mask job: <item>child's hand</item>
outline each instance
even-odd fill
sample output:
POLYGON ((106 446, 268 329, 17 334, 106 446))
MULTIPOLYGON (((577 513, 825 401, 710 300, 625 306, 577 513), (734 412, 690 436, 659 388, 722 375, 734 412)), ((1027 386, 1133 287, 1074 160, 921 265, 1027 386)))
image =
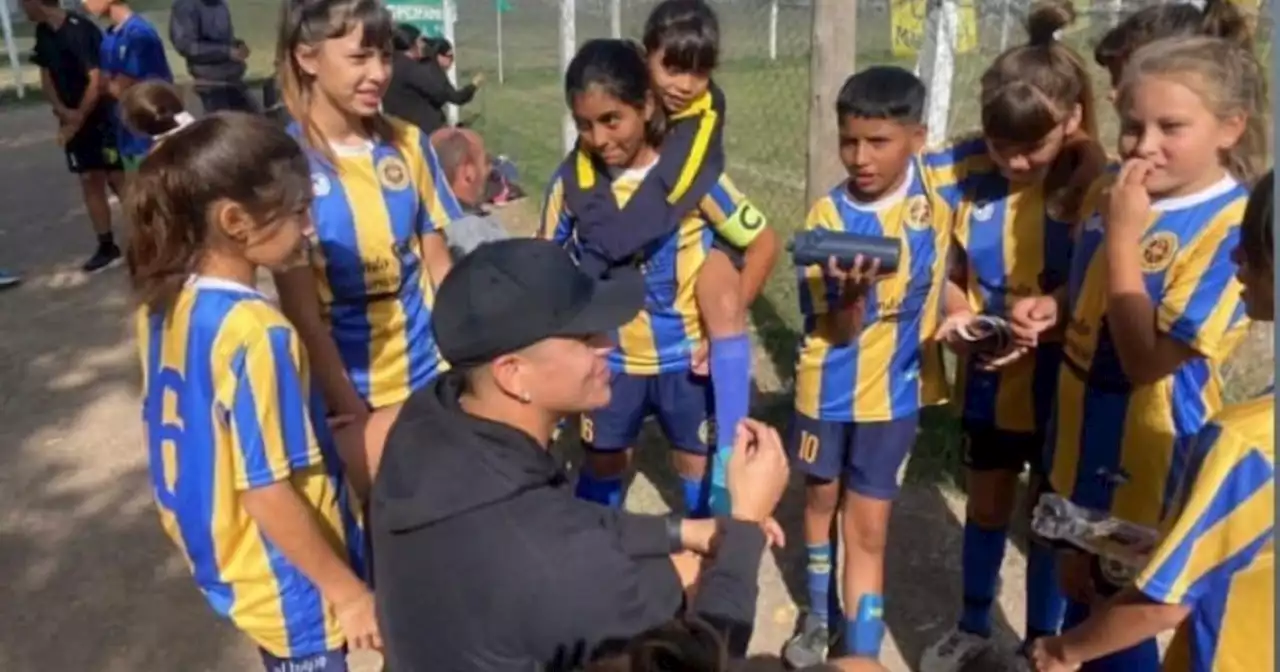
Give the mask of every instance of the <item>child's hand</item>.
POLYGON ((969 354, 968 341, 961 337, 959 333, 961 329, 975 319, 975 315, 966 309, 947 314, 933 336, 934 340, 943 343, 957 355, 962 356, 969 354))
POLYGON ((707 339, 702 339, 694 350, 691 356, 691 374, 704 377, 709 375, 709 345, 707 339))
POLYGON ((1030 352, 1030 348, 1013 343, 1003 351, 998 353, 989 354, 982 356, 979 364, 979 368, 985 371, 996 371, 1021 359, 1030 352))
POLYGON ((1059 319, 1059 308, 1057 300, 1051 296, 1037 296, 1020 299, 1014 303, 1009 313, 1009 322, 1014 335, 1014 343, 1025 348, 1037 347, 1040 335, 1055 326, 1059 319))
POLYGON ((1032 643, 1030 654, 1031 661, 1037 672, 1069 672, 1079 669, 1080 665, 1068 660, 1060 637, 1042 637, 1032 643))
POLYGON ((382 642, 376 617, 374 594, 366 590, 360 595, 341 604, 335 605, 335 615, 346 638, 348 647, 352 649, 382 649, 382 642))
POLYGON ((880 272, 880 263, 878 259, 867 260, 861 255, 857 255, 850 270, 841 269, 836 258, 832 257, 828 259, 826 272, 829 277, 836 281, 838 288, 838 294, 841 304, 841 308, 849 308, 864 298, 871 285, 880 280, 886 275, 880 272))
POLYGON ((1153 168, 1149 161, 1141 159, 1131 159, 1123 164, 1114 184, 1110 187, 1107 200, 1104 225, 1108 237, 1136 241, 1140 238, 1151 212, 1151 199, 1145 183, 1153 168))

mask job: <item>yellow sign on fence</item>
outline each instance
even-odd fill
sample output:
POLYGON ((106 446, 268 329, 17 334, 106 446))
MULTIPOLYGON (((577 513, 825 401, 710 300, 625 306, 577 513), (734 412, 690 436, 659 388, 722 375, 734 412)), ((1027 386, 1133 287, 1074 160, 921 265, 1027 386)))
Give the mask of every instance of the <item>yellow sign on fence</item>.
MULTIPOLYGON (((913 57, 924 40, 927 11, 930 0, 891 0, 892 53, 898 57, 913 57)), ((959 2, 957 6, 957 32, 956 53, 963 53, 975 49, 977 45, 978 29, 975 9, 972 2, 959 2)))

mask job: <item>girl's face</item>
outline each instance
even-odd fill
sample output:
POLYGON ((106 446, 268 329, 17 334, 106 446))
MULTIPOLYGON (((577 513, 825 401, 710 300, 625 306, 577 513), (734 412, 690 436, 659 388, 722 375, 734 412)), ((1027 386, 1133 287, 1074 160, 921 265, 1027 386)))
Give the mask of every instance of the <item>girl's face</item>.
POLYGON ((326 40, 315 46, 302 45, 294 52, 300 68, 313 78, 316 91, 340 111, 356 116, 367 117, 378 113, 382 98, 390 79, 391 67, 390 51, 363 45, 363 27, 357 26, 344 36, 326 40))
POLYGON ((1123 159, 1143 159, 1153 166, 1146 185, 1152 196, 1167 197, 1194 193, 1211 185, 1222 177, 1223 171, 1221 153, 1234 147, 1246 128, 1243 114, 1221 119, 1207 106, 1205 100, 1192 89, 1171 77, 1146 75, 1129 85, 1129 90, 1123 92, 1118 110, 1120 118, 1119 150, 1123 159))
POLYGON ((83 9, 90 14, 96 17, 105 17, 109 12, 113 0, 83 0, 82 5, 83 9))
POLYGON ((1233 261, 1237 264, 1236 278, 1242 284, 1241 297, 1248 316, 1251 320, 1272 322, 1275 318, 1274 269, 1264 261, 1265 255, 1263 251, 1255 251, 1252 256, 1260 258, 1258 262, 1250 262, 1249 253, 1238 245, 1232 252, 1233 261))
POLYGON ((572 113, 578 129, 580 142, 592 153, 599 157, 607 166, 619 168, 632 168, 643 149, 647 148, 646 127, 655 112, 655 104, 651 95, 647 94, 643 106, 637 107, 622 101, 598 85, 590 85, 583 92, 573 96, 572 113))
POLYGON ((665 50, 659 49, 647 55, 646 59, 653 88, 659 93, 664 109, 672 113, 683 111, 708 90, 710 81, 709 74, 681 71, 670 68, 664 62, 665 50))
POLYGON ((1041 181, 1045 178, 1068 140, 1079 130, 1082 111, 1077 105, 1071 114, 1039 140, 1033 143, 1014 143, 989 135, 985 136, 988 154, 1005 178, 1011 182, 1019 184, 1028 184, 1041 181))
POLYGON ((550 412, 566 414, 586 412, 606 406, 611 400, 610 373, 605 356, 614 348, 608 336, 597 335, 582 338, 551 338, 532 346, 519 355, 521 362, 520 380, 518 385, 532 403, 550 412))
POLYGON ((304 248, 305 242, 313 231, 309 207, 282 216, 261 227, 249 230, 245 236, 244 257, 256 266, 273 270, 283 270, 290 266, 304 248))

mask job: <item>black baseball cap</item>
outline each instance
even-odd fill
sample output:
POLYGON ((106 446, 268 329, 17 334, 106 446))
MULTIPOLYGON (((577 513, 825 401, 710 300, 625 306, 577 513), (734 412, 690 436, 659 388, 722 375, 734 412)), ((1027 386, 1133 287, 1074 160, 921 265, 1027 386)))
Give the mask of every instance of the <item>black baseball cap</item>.
POLYGON ((465 369, 489 362, 501 355, 511 353, 545 339, 558 336, 585 336, 612 331, 633 319, 644 305, 644 282, 639 272, 630 268, 617 269, 608 279, 598 280, 580 271, 566 250, 554 243, 541 239, 515 238, 483 244, 456 263, 439 288, 433 312, 433 329, 442 356, 456 368, 465 369))

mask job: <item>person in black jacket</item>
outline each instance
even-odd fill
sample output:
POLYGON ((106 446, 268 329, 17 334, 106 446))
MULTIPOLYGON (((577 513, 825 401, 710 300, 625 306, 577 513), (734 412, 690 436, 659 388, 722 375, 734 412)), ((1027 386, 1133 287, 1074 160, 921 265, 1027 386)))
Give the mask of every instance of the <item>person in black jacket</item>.
POLYGON ((407 24, 400 24, 395 29, 392 77, 383 99, 383 108, 386 113, 403 119, 417 126, 425 133, 429 134, 446 125, 445 104, 463 105, 471 101, 484 79, 480 73, 474 76, 471 83, 460 89, 455 88, 447 73, 448 65, 452 63, 453 53, 451 44, 444 39, 422 40, 419 29, 407 24))
POLYGON ((767 536, 781 536, 770 516, 785 487, 789 467, 776 431, 750 419, 738 428, 738 446, 729 473, 734 516, 718 521, 620 513, 574 498, 572 486, 548 447, 559 418, 607 404, 611 393, 605 355, 612 347, 606 335, 635 316, 644 301, 643 283, 634 270, 600 281, 580 272, 563 248, 544 240, 512 239, 484 244, 456 265, 439 288, 433 318, 440 353, 455 367, 409 399, 389 437, 371 498, 376 597, 388 668, 398 671, 574 669, 602 655, 617 655, 631 638, 678 616, 686 600, 682 585, 696 584, 688 610, 720 631, 733 655, 744 654, 755 613, 758 571, 767 536), (711 560, 690 568, 688 550, 711 560))
POLYGON ((250 96, 244 79, 250 50, 246 43, 235 36, 230 9, 225 0, 175 0, 170 16, 169 35, 174 47, 185 59, 188 71, 194 80, 194 87, 206 113, 228 110, 255 112, 257 107, 250 96))

